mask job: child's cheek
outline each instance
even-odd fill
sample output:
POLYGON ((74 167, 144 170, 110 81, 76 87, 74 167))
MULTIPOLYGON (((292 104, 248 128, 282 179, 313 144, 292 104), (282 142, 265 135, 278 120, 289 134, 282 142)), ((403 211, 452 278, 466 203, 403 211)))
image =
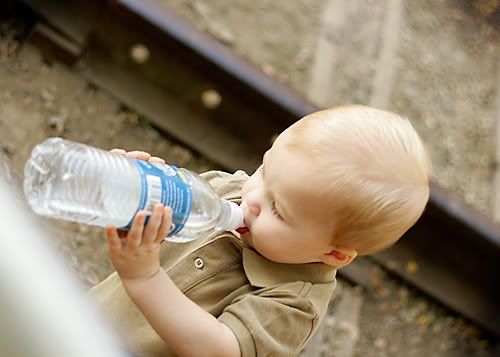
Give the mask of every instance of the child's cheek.
POLYGON ((272 235, 266 234, 269 233, 263 230, 258 230, 251 236, 251 246, 263 256, 272 261, 280 262, 282 250, 279 243, 276 239, 277 237, 272 235))
POLYGON ((267 249, 271 248, 274 244, 277 236, 276 232, 272 229, 273 227, 272 222, 267 221, 266 216, 261 214, 253 223, 251 232, 254 238, 254 242, 260 246, 267 249))

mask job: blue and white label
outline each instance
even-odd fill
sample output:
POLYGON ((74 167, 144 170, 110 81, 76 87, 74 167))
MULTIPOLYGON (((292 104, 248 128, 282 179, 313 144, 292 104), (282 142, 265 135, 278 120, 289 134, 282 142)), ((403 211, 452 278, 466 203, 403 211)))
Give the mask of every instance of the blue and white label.
MULTIPOLYGON (((192 194, 190 185, 181 170, 174 166, 170 165, 152 163, 140 160, 134 160, 139 170, 141 178, 141 194, 140 203, 136 213, 141 210, 152 211, 153 207, 158 203, 171 207, 173 215, 172 226, 168 236, 173 236, 182 230, 191 210, 191 204, 192 194)), ((132 221, 124 228, 128 229, 132 226, 132 221)))

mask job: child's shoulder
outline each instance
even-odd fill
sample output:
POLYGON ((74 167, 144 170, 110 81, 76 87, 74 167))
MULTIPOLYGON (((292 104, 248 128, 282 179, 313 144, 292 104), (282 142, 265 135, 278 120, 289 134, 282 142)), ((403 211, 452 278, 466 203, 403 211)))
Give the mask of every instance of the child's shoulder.
POLYGON ((247 181, 249 177, 243 170, 239 170, 232 174, 227 172, 221 171, 213 170, 202 173, 200 176, 206 180, 214 189, 219 196, 219 197, 230 200, 240 198, 240 194, 241 188, 246 181, 247 181))
POLYGON ((202 177, 210 183, 213 181, 227 181, 241 179, 247 180, 249 176, 242 170, 238 170, 232 174, 228 172, 217 170, 211 170, 201 173, 200 176, 202 177))

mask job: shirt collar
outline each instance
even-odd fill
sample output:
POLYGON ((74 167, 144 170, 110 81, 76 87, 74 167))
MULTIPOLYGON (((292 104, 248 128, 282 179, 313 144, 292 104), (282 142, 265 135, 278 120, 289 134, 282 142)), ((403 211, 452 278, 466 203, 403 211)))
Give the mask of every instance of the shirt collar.
POLYGON ((336 269, 328 265, 321 263, 291 264, 278 263, 270 261, 251 248, 243 247, 243 266, 247 277, 252 286, 257 287, 265 287, 298 281, 310 282, 315 284, 320 283, 331 283, 335 281, 336 269))

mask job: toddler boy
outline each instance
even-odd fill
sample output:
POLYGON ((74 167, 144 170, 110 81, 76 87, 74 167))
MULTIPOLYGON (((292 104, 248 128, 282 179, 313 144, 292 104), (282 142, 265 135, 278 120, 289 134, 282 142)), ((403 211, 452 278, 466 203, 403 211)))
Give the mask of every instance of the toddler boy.
MULTIPOLYGON (((163 241, 171 224, 171 208, 156 205, 146 226, 144 212, 138 212, 131 229, 125 237, 113 227, 106 229, 110 258, 117 272, 92 289, 92 293, 123 336, 131 350, 141 356, 179 355, 184 356, 296 356, 315 331, 324 315, 336 282, 336 270, 352 262, 357 256, 375 253, 392 245, 415 223, 423 211, 429 196, 428 177, 429 161, 419 136, 408 121, 393 113, 362 106, 349 106, 320 111, 303 118, 281 133, 264 156, 262 165, 250 178, 240 170, 232 175, 220 172, 208 172, 203 175, 221 197, 238 202, 243 209, 246 228, 235 232, 215 233, 193 242, 178 244, 163 241)), ((126 155, 146 160, 162 161, 142 152, 133 152, 126 155)))

